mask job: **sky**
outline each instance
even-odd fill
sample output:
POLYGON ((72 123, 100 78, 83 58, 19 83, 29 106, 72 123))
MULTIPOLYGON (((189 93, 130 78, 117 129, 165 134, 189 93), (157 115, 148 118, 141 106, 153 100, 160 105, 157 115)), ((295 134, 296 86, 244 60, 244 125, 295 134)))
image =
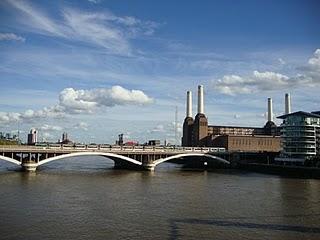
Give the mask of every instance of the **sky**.
MULTIPOLYGON (((39 130, 39 140, 57 141, 65 130, 75 142, 92 143, 113 143, 122 132, 125 140, 143 143, 151 139, 158 139, 175 144, 175 112, 178 108, 178 139, 182 135, 181 126, 185 117, 186 91, 191 90, 193 94, 193 114, 196 115, 197 85, 202 84, 205 90, 205 111, 210 125, 229 125, 262 127, 266 121, 267 98, 272 97, 274 106, 274 114, 278 116, 284 113, 284 93, 291 93, 292 111, 319 111, 320 63, 320 2, 311 0, 254 0, 233 1, 229 0, 173 1, 124 0, 34 1, 2 0, 0 6, 0 132, 20 133, 22 140, 26 142, 26 135, 32 127, 39 130)), ((277 119, 273 119, 278 124, 282 123, 277 119)))

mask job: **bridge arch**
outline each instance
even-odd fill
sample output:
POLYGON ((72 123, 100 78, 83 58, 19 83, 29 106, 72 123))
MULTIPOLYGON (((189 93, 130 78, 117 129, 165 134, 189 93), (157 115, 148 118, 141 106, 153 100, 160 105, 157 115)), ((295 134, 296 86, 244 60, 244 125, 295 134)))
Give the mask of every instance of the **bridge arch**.
POLYGON ((154 161, 153 166, 155 167, 160 164, 167 161, 175 159, 178 159, 184 157, 205 157, 213 159, 218 161, 222 163, 229 164, 231 163, 223 158, 208 154, 204 153, 186 153, 184 154, 179 154, 175 155, 165 158, 164 158, 154 161))
POLYGON ((7 157, 0 155, 0 160, 6 161, 20 166, 21 164, 21 162, 17 160, 7 157))
POLYGON ((39 161, 38 166, 54 161, 72 157, 83 156, 98 156, 109 157, 111 160, 116 161, 115 159, 117 159, 131 163, 135 165, 142 165, 142 163, 134 159, 124 156, 112 153, 102 152, 75 152, 77 153, 72 153, 60 155, 53 157, 52 157, 39 161))

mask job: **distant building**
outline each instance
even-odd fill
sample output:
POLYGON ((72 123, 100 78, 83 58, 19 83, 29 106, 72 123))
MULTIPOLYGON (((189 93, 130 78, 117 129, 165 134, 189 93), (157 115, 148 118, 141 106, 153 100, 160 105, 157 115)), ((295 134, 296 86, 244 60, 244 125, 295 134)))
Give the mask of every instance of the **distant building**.
POLYGON ((68 138, 68 133, 67 132, 63 132, 62 137, 60 142, 63 144, 68 144, 73 142, 68 138))
POLYGON ((20 143, 19 139, 17 135, 12 135, 12 137, 10 133, 6 133, 0 132, 0 145, 15 145, 20 143))
POLYGON ((69 140, 68 139, 68 135, 65 131, 62 135, 62 142, 69 140))
POLYGON ((280 130, 273 121, 272 99, 268 98, 268 120, 264 127, 260 128, 254 127, 226 126, 222 126, 208 125, 208 120, 204 112, 204 100, 203 87, 201 84, 198 88, 198 112, 194 120, 192 116, 192 98, 191 91, 187 91, 187 104, 186 117, 184 121, 183 128, 182 146, 205 147, 223 147, 230 151, 236 150, 239 151, 263 151, 280 152, 280 130))
POLYGON ((33 144, 37 143, 38 139, 37 137, 38 133, 36 129, 32 128, 30 131, 30 132, 27 137, 27 144, 30 145, 35 145, 33 144))
POLYGON ((160 146, 160 140, 149 140, 148 143, 149 146, 160 146))
POLYGON ((18 140, 18 136, 15 134, 12 135, 9 133, 0 132, 0 139, 11 140, 18 140))
POLYGON ((139 143, 135 141, 128 141, 126 142, 122 145, 129 146, 134 146, 139 145, 139 143))
POLYGON ((118 145, 122 146, 124 143, 123 138, 123 134, 122 133, 118 135, 118 140, 116 141, 116 145, 118 145))
POLYGON ((300 111, 292 113, 289 113, 278 117, 279 119, 283 119, 281 134, 282 149, 280 158, 276 158, 276 161, 285 162, 298 162, 302 163, 320 153, 320 112, 313 112, 311 113, 300 111))

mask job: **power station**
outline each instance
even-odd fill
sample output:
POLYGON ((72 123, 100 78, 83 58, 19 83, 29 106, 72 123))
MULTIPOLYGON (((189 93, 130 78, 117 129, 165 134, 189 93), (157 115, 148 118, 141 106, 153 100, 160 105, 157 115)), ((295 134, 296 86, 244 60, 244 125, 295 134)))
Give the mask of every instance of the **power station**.
MULTIPOLYGON (((187 91, 186 113, 186 117, 183 124, 183 129, 182 146, 195 147, 223 147, 230 151, 257 151, 280 152, 280 128, 276 126, 273 120, 273 110, 272 99, 268 97, 268 120, 263 128, 252 127, 226 126, 208 125, 208 120, 205 114, 204 107, 204 90, 202 85, 198 85, 198 106, 197 113, 194 120, 192 116, 192 91, 187 91)), ((285 102, 285 112, 290 112, 290 95, 286 93, 285 102)))

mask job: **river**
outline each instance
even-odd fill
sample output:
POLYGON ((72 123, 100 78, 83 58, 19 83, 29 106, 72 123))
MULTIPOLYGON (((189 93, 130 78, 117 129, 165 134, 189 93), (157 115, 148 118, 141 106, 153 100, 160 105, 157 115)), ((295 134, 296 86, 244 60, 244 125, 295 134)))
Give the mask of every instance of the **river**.
POLYGON ((20 172, 18 168, 5 162, 0 161, 0 239, 144 239, 277 239, 285 240, 320 239, 320 180, 287 178, 236 170, 224 169, 208 171, 183 169, 178 165, 167 163, 160 164, 154 172, 119 170, 113 170, 113 162, 99 157, 77 158, 55 162, 42 166, 34 173, 20 172))

